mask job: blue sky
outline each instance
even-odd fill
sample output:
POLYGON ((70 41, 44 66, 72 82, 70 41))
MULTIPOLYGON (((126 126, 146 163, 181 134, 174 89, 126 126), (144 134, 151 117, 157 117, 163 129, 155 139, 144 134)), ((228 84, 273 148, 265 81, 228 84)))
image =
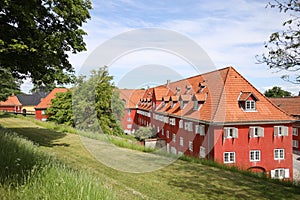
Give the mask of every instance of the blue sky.
MULTIPOLYGON (((281 73, 277 73, 268 69, 267 65, 256 64, 255 55, 265 52, 264 43, 272 32, 281 30, 283 21, 289 17, 289 14, 281 13, 276 9, 266 8, 268 1, 260 0, 226 0, 228 1, 216 0, 207 1, 201 0, 196 1, 190 0, 174 0, 154 1, 120 0, 109 1, 99 0, 92 0, 93 8, 90 13, 92 18, 83 27, 88 34, 85 38, 87 45, 87 51, 76 55, 70 55, 70 60, 78 74, 82 73, 84 67, 84 63, 95 50, 104 43, 117 35, 138 29, 149 28, 154 28, 170 30, 182 35, 197 43, 207 54, 214 63, 214 69, 220 69, 231 65, 256 87, 262 92, 276 85, 281 87, 295 94, 300 90, 299 86, 284 81, 280 79, 281 73)), ((160 80, 155 80, 155 84, 159 84, 164 83, 168 79, 174 80, 180 78, 197 75, 198 71, 194 69, 184 60, 177 55, 168 52, 151 49, 142 49, 138 51, 129 52, 125 55, 122 55, 110 62, 105 63, 109 68, 110 72, 115 78, 116 85, 126 82, 125 87, 133 87, 137 88, 148 84, 149 77, 159 74, 160 80), (137 79, 142 76, 148 78, 143 84, 137 79), (153 65, 153 70, 136 70, 139 69, 147 69, 153 65), (141 73, 134 77, 132 73, 141 73), (158 66, 163 66, 160 71, 158 66), (133 86, 136 81, 137 85, 133 86)), ((22 90, 28 90, 29 86, 26 82, 22 87, 22 90)))

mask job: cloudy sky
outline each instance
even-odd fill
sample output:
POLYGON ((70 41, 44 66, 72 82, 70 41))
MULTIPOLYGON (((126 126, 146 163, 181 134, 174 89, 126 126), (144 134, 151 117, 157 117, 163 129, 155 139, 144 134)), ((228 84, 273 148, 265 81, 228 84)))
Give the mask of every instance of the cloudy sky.
MULTIPOLYGON (((76 74, 83 74, 98 62, 98 67, 104 64, 109 66, 110 73, 115 77, 114 82, 121 87, 132 87, 136 88, 163 83, 168 79, 173 80, 199 74, 211 70, 232 66, 262 92, 276 85, 297 94, 300 89, 299 86, 280 80, 281 73, 269 70, 267 65, 257 64, 255 56, 264 52, 264 43, 272 32, 281 30, 283 21, 288 18, 290 14, 280 13, 277 9, 266 8, 268 1, 260 0, 177 0, 150 1, 146 0, 115 0, 111 1, 97 0, 92 0, 93 8, 90 12, 92 17, 83 28, 88 34, 85 38, 87 45, 87 51, 79 54, 70 56, 70 60, 76 70, 76 74), (193 62, 197 54, 203 59, 202 66, 198 66, 200 60, 193 62), (181 45, 184 50, 181 51, 175 48, 173 43, 177 43, 177 47, 181 45), (172 44, 164 46, 156 46, 156 42, 172 44), (196 47, 188 42, 193 42, 202 48, 203 52, 196 47), (149 39, 148 44, 138 38, 142 37, 149 39), (112 48, 123 48, 123 51, 113 51, 112 48), (211 59, 213 66, 208 62, 203 56, 211 59), (108 51, 112 55, 105 57, 108 51), (123 36, 124 41, 119 42, 123 36), (143 35, 143 31, 149 34, 143 35), (205 64, 208 68, 202 68, 205 64), (153 31, 150 35, 148 30, 153 31), (158 35, 159 30, 163 31, 158 35), (191 55, 190 59, 187 54, 191 55)), ((26 83, 22 89, 26 91, 26 83)))

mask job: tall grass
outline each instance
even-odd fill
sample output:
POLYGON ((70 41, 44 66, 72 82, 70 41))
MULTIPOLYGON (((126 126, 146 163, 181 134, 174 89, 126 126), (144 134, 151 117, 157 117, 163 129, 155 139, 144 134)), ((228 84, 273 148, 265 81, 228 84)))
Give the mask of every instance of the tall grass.
POLYGON ((0 127, 0 156, 1 160, 0 165, 0 199, 116 199, 110 188, 105 188, 104 183, 99 179, 86 172, 74 170, 47 154, 42 152, 31 142, 21 137, 10 131, 4 129, 0 127))

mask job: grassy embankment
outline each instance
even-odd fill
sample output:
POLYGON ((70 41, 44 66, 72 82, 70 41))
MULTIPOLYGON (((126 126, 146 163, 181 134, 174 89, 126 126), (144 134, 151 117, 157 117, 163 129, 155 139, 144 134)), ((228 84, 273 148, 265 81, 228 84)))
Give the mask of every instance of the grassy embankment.
MULTIPOLYGON (((179 160, 162 169, 147 173, 139 173, 135 174, 122 172, 110 168, 96 160, 86 149, 81 142, 80 136, 73 134, 60 133, 55 131, 43 128, 29 121, 24 121, 23 119, 1 116, 0 122, 4 127, 8 128, 31 141, 39 147, 33 147, 33 143, 27 142, 30 148, 36 149, 36 154, 52 154, 56 159, 46 157, 45 161, 41 162, 43 167, 33 167, 37 164, 30 165, 26 165, 22 163, 17 164, 19 156, 27 153, 18 152, 15 157, 1 146, 1 158, 10 158, 11 162, 11 169, 5 173, 17 171, 15 177, 23 177, 21 178, 12 179, 11 184, 15 184, 10 187, 4 182, 0 188, 0 198, 9 197, 13 197, 17 194, 22 195, 30 195, 22 199, 37 199, 48 193, 55 193, 63 199, 71 199, 56 190, 65 191, 68 186, 70 191, 77 191, 81 191, 79 187, 88 188, 94 186, 100 188, 100 194, 109 198, 125 199, 300 199, 300 191, 299 187, 291 186, 261 178, 256 178, 234 171, 223 170, 223 169, 201 164, 179 160), (88 181, 83 181, 83 180, 86 172, 88 181), (38 173, 39 175, 30 176, 32 173, 38 173), (19 179, 23 181, 25 177, 25 182, 19 182, 16 184, 19 179), (64 177, 60 173, 70 174, 64 177), (47 188, 52 188, 48 192, 44 192, 47 188), (15 170, 19 165, 22 170, 15 170), (50 184, 51 176, 54 181, 50 184), (49 184, 49 186, 43 186, 43 184, 49 184), (52 170, 57 172, 49 173, 52 170), (69 183, 79 181, 73 184, 69 183), (50 177, 46 177, 48 173, 50 177)), ((34 154, 27 155, 33 158, 40 158, 34 154)), ((76 196, 72 199, 77 199, 80 197, 76 196)), ((0 134, 4 135, 3 130, 0 134)), ((90 197, 90 199, 99 199, 95 198, 90 197)), ((80 192, 76 193, 80 196, 80 192)))

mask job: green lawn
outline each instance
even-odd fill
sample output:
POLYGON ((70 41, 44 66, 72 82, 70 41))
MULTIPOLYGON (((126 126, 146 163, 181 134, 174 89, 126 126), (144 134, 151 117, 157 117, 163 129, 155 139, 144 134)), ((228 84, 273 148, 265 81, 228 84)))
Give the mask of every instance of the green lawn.
MULTIPOLYGON (((50 153, 73 169, 78 169, 86 171, 92 174, 105 185, 105 187, 112 191, 118 199, 215 199, 300 199, 300 189, 295 187, 289 187, 280 183, 276 183, 263 179, 259 179, 241 174, 241 173, 229 171, 205 165, 179 160, 159 170, 146 173, 131 173, 123 172, 110 168, 98 161, 96 157, 91 155, 82 143, 80 136, 75 134, 60 133, 40 127, 29 121, 2 115, 0 118, 0 123, 3 127, 8 128, 32 141, 39 146, 38 148, 45 152, 50 153)), ((101 148, 99 146, 104 145, 99 141, 94 141, 94 148, 101 148)), ((138 156, 150 156, 140 152, 139 151, 138 156)), ((136 152, 131 153, 135 156, 136 152)), ((128 154, 129 158, 132 155, 128 154)))

